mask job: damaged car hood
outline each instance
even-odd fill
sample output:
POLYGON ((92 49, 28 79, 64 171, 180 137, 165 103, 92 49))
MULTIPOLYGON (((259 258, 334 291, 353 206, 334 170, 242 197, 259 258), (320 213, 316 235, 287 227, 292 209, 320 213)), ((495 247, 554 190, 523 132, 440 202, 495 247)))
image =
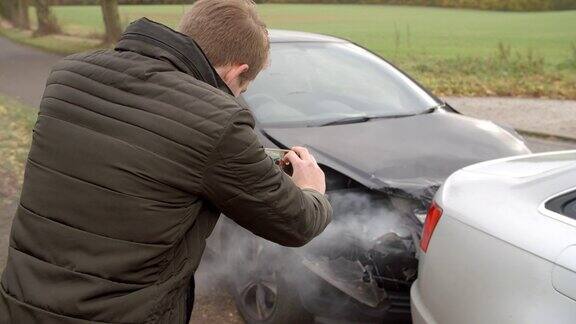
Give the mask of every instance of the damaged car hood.
POLYGON ((514 155, 526 154, 530 152, 523 141, 518 137, 489 121, 480 120, 441 110, 433 113, 407 117, 377 119, 361 123, 315 127, 279 128, 264 128, 263 132, 268 138, 284 147, 307 146, 315 155, 319 163, 329 167, 347 176, 372 189, 386 191, 397 189, 414 197, 431 199, 437 187, 453 172, 465 166, 482 161, 514 155))

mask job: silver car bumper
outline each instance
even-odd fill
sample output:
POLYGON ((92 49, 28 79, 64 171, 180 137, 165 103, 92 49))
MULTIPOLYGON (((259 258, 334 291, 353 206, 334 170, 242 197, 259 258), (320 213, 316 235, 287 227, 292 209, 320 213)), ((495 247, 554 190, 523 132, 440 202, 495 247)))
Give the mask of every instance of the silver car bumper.
POLYGON ((412 320, 414 324, 435 324, 437 323, 433 318, 429 311, 424 304, 418 286, 418 279, 412 285, 410 294, 411 296, 411 306, 412 320))

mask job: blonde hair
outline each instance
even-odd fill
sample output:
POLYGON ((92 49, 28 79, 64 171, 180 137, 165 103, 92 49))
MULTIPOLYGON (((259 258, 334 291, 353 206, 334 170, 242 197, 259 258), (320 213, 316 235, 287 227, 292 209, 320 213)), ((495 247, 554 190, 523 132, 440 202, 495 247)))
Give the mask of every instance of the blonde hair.
POLYGON ((213 66, 218 67, 234 64, 247 64, 250 68, 241 76, 245 80, 253 80, 266 65, 270 46, 266 26, 260 19, 257 13, 255 3, 250 0, 198 0, 182 17, 179 27, 180 32, 191 37, 201 48, 213 66))

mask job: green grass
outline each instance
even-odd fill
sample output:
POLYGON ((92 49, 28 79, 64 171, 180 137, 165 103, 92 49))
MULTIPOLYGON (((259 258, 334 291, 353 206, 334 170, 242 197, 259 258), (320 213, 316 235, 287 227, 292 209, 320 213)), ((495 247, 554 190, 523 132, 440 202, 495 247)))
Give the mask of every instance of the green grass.
MULTIPOLYGON (((490 55, 496 48, 499 42, 511 45, 513 49, 523 52, 532 50, 535 55, 543 57, 548 64, 560 64, 570 56, 570 42, 576 42, 576 11, 540 12, 519 13, 418 7, 363 5, 318 5, 266 4, 259 6, 259 12, 269 27, 323 33, 347 38, 387 57, 398 58, 409 56, 420 56, 436 59, 490 55)), ((63 7, 55 7, 55 12, 65 31, 75 34, 91 35, 103 32, 103 25, 99 6, 81 6, 63 7)), ((187 7, 180 5, 120 6, 120 18, 126 22, 145 16, 166 24, 174 28, 187 7)))
MULTIPOLYGON (((467 95, 480 96, 491 95, 565 98, 576 99, 576 11, 528 12, 502 12, 419 7, 368 5, 259 4, 259 13, 270 28, 297 30, 334 35, 351 40, 381 55, 396 64, 439 95, 467 95)), ((66 34, 94 38, 103 33, 103 24, 99 6, 58 6, 53 9, 66 34)), ((120 7, 120 15, 124 25, 141 17, 147 17, 175 28, 187 5, 128 5, 120 7)), ((21 37, 21 41, 50 50, 67 53, 86 50, 94 47, 94 43, 80 43, 71 39, 69 43, 40 38, 32 39, 21 37)))
POLYGON ((51 35, 40 37, 32 37, 32 33, 29 31, 25 31, 12 28, 9 29, 5 28, 4 29, 0 28, 0 35, 8 38, 14 41, 51 52, 65 55, 89 50, 99 48, 101 41, 97 39, 82 37, 62 35, 51 35))
POLYGON ((30 146, 32 130, 37 117, 37 110, 27 107, 16 101, 0 95, 0 211, 10 204, 17 198, 24 171, 25 162, 30 146))

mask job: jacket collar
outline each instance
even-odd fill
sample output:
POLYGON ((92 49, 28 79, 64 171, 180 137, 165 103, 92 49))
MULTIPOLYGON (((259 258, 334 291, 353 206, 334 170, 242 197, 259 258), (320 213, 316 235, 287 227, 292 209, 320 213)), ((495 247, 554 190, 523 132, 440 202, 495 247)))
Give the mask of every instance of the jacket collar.
POLYGON ((114 49, 121 51, 131 51, 146 56, 167 61, 174 65, 179 70, 192 76, 231 95, 232 92, 218 74, 201 49, 192 38, 173 30, 168 27, 145 18, 142 18, 129 25, 114 49))

